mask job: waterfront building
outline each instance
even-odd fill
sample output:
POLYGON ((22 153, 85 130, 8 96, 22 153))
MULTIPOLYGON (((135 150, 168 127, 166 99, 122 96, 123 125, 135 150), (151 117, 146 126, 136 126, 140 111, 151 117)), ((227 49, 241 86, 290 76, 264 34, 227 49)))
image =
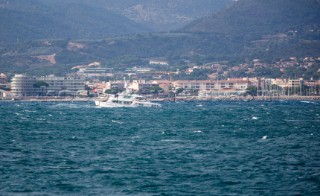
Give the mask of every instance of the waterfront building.
POLYGON ((289 79, 285 79, 277 78, 276 79, 272 79, 272 84, 270 85, 274 85, 277 86, 281 88, 286 88, 290 87, 288 80, 289 79))
POLYGON ((133 88, 131 89, 140 93, 147 94, 151 92, 151 90, 157 87, 159 87, 159 84, 152 82, 147 82, 144 80, 133 80, 131 87, 133 88))
POLYGON ((6 94, 6 92, 5 91, 10 89, 11 88, 11 84, 8 81, 8 76, 6 74, 2 73, 0 73, 0 90, 3 90, 0 93, 0 97, 4 97, 6 94))
POLYGON ((173 83, 173 87, 174 85, 175 89, 181 88, 189 90, 206 91, 211 91, 224 89, 228 89, 245 90, 249 86, 249 82, 248 80, 236 79, 230 79, 228 80, 221 80, 217 81, 211 80, 182 80, 174 81, 173 83))
POLYGON ((202 98, 206 98, 214 96, 235 96, 244 95, 246 94, 246 90, 227 89, 222 89, 220 90, 204 91, 199 91, 199 92, 198 96, 202 98))
POLYGON ((305 81, 304 84, 307 88, 306 87, 306 91, 305 94, 308 95, 320 95, 320 80, 311 80, 309 81, 305 81))
POLYGON ((36 83, 36 79, 35 77, 31 77, 21 74, 17 74, 12 78, 11 87, 11 92, 13 96, 34 96, 38 94, 39 93, 38 89, 34 88, 34 86, 32 86, 36 83))
POLYGON ((160 88, 164 90, 164 92, 168 92, 172 87, 172 81, 168 80, 155 80, 151 82, 154 84, 160 85, 159 86, 160 88))
POLYGON ((0 97, 1 99, 8 98, 12 98, 12 94, 8 91, 7 91, 0 89, 0 97))
POLYGON ((116 90, 114 89, 121 91, 125 90, 125 84, 123 80, 119 81, 112 81, 106 82, 105 89, 112 89, 116 90))
POLYGON ((247 91, 246 90, 250 84, 249 80, 235 79, 231 79, 227 80, 221 80, 217 81, 209 80, 181 80, 173 82, 173 85, 175 89, 183 88, 184 90, 189 91, 195 91, 199 92, 199 95, 208 96, 225 96, 233 94, 243 94, 247 91))
POLYGON ((64 92, 66 93, 69 92, 74 95, 76 92, 85 90, 85 88, 84 79, 79 77, 57 77, 52 75, 43 77, 31 77, 21 74, 17 74, 12 78, 11 87, 11 91, 12 95, 17 96, 34 96, 48 94, 48 91, 49 92, 55 95, 59 95, 59 93, 64 92), (48 85, 46 85, 39 87, 35 87, 34 85, 40 81, 44 82, 48 85))
POLYGON ((300 79, 296 79, 292 80, 292 79, 288 81, 288 86, 292 88, 297 88, 301 86, 302 86, 303 82, 303 80, 301 77, 300 79))
POLYGON ((108 83, 102 82, 98 83, 97 82, 94 86, 94 88, 92 88, 94 93, 99 94, 103 94, 108 88, 109 90, 108 85, 108 83))
POLYGON ((8 91, 11 87, 11 85, 8 81, 8 76, 6 74, 2 73, 0 73, 0 97, 1 99, 9 97, 12 97, 11 93, 8 91))
POLYGON ((0 73, 0 84, 3 84, 8 82, 8 78, 6 74, 2 73, 0 73))
POLYGON ((50 76, 44 76, 36 78, 37 81, 42 81, 48 84, 48 86, 45 90, 48 92, 51 92, 55 94, 63 93, 69 93, 73 94, 79 91, 81 91, 85 90, 85 82, 84 78, 80 77, 59 77, 52 75, 48 75, 50 76))

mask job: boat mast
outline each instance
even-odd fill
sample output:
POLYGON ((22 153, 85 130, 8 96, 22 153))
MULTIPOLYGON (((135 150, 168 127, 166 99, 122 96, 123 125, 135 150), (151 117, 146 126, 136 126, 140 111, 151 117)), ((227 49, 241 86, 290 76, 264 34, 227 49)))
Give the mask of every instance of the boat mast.
POLYGON ((124 84, 125 94, 130 94, 130 93, 127 82, 125 76, 124 79, 124 84))

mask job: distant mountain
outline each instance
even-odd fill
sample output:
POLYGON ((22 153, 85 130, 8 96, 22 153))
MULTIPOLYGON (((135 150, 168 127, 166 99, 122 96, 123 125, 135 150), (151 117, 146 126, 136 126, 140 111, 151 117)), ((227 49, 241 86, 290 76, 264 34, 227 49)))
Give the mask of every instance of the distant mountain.
POLYGON ((179 28, 194 20, 221 9, 231 0, 33 0, 32 0, 0 0, 0 43, 8 43, 27 40, 46 39, 64 39, 68 38, 75 39, 92 39, 101 38, 112 35, 120 35, 160 31, 174 30, 179 28))
POLYGON ((64 38, 83 39, 88 38, 92 39, 110 35, 144 32, 148 31, 149 29, 119 14, 95 6, 91 6, 82 2, 54 0, 30 0, 26 1, 20 0, 0 0, 0 42, 13 42, 26 40, 64 38))
MULTIPOLYGON (((132 32, 148 31, 147 24, 159 17, 151 18, 153 11, 147 13, 144 24, 143 17, 126 16, 122 13, 128 13, 134 7, 146 10, 153 6, 157 7, 155 2, 159 3, 157 12, 159 13, 170 5, 174 11, 180 9, 192 13, 191 8, 195 8, 196 4, 190 4, 187 9, 177 6, 182 2, 190 2, 186 0, 163 0, 161 5, 157 0, 74 0, 34 0, 22 1, 17 7, 18 0, 5 1, 0 0, 0 39, 14 42, 10 46, 0 47, 0 72, 6 72, 19 73, 24 72, 42 75, 51 73, 64 74, 71 71, 71 67, 98 61, 107 67, 124 68, 135 66, 148 66, 148 59, 153 58, 167 59, 171 66, 180 69, 188 64, 199 65, 215 62, 222 62, 231 66, 240 63, 249 62, 253 59, 260 59, 267 62, 276 62, 282 59, 292 57, 320 57, 320 33, 319 20, 320 0, 241 0, 235 1, 220 12, 198 20, 175 32, 157 33, 138 33, 132 36, 132 32), (34 39, 47 38, 42 40, 35 40, 26 42, 18 41, 23 38, 34 39), (123 35, 119 36, 102 37, 117 32, 123 35), (62 37, 62 39, 54 40, 48 38, 62 37), (8 7, 15 2, 16 7, 8 7), (110 17, 104 18, 107 13, 110 17), (119 23, 119 18, 124 21, 119 23), (138 3, 142 3, 142 7, 138 3)), ((164 19, 163 26, 169 25, 171 19, 164 19)))
POLYGON ((86 0, 92 2, 98 2, 97 4, 103 5, 103 1, 106 8, 114 10, 118 13, 123 15, 134 21, 148 26, 152 28, 156 31, 166 31, 175 30, 182 27, 195 20, 209 15, 210 14, 215 13, 219 11, 228 5, 231 4, 232 0, 129 0, 131 1, 125 0, 92 0, 86 0))
POLYGON ((311 31, 320 30, 320 0, 238 0, 233 5, 218 13, 194 22, 183 29, 185 32, 208 33, 218 33, 226 35, 240 35, 255 34, 259 35, 283 33, 290 31, 298 32, 305 31, 311 31))

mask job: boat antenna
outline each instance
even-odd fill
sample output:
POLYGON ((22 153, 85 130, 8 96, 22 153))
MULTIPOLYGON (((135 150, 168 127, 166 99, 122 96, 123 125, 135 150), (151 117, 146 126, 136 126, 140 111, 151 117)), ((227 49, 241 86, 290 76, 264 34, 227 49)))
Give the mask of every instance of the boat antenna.
POLYGON ((130 93, 127 82, 125 76, 124 78, 124 86, 125 92, 126 94, 130 94, 130 93))
POLYGON ((124 88, 127 89, 127 84, 125 76, 124 79, 124 88))

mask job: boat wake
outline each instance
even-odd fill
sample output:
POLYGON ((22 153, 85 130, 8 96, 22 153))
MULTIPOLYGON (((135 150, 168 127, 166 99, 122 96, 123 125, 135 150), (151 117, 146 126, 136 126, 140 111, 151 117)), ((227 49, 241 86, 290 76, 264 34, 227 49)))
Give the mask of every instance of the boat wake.
POLYGON ((299 101, 302 103, 313 104, 318 104, 316 102, 308 101, 299 101))
POLYGON ((123 124, 124 122, 113 120, 111 120, 111 122, 119 124, 123 124))

